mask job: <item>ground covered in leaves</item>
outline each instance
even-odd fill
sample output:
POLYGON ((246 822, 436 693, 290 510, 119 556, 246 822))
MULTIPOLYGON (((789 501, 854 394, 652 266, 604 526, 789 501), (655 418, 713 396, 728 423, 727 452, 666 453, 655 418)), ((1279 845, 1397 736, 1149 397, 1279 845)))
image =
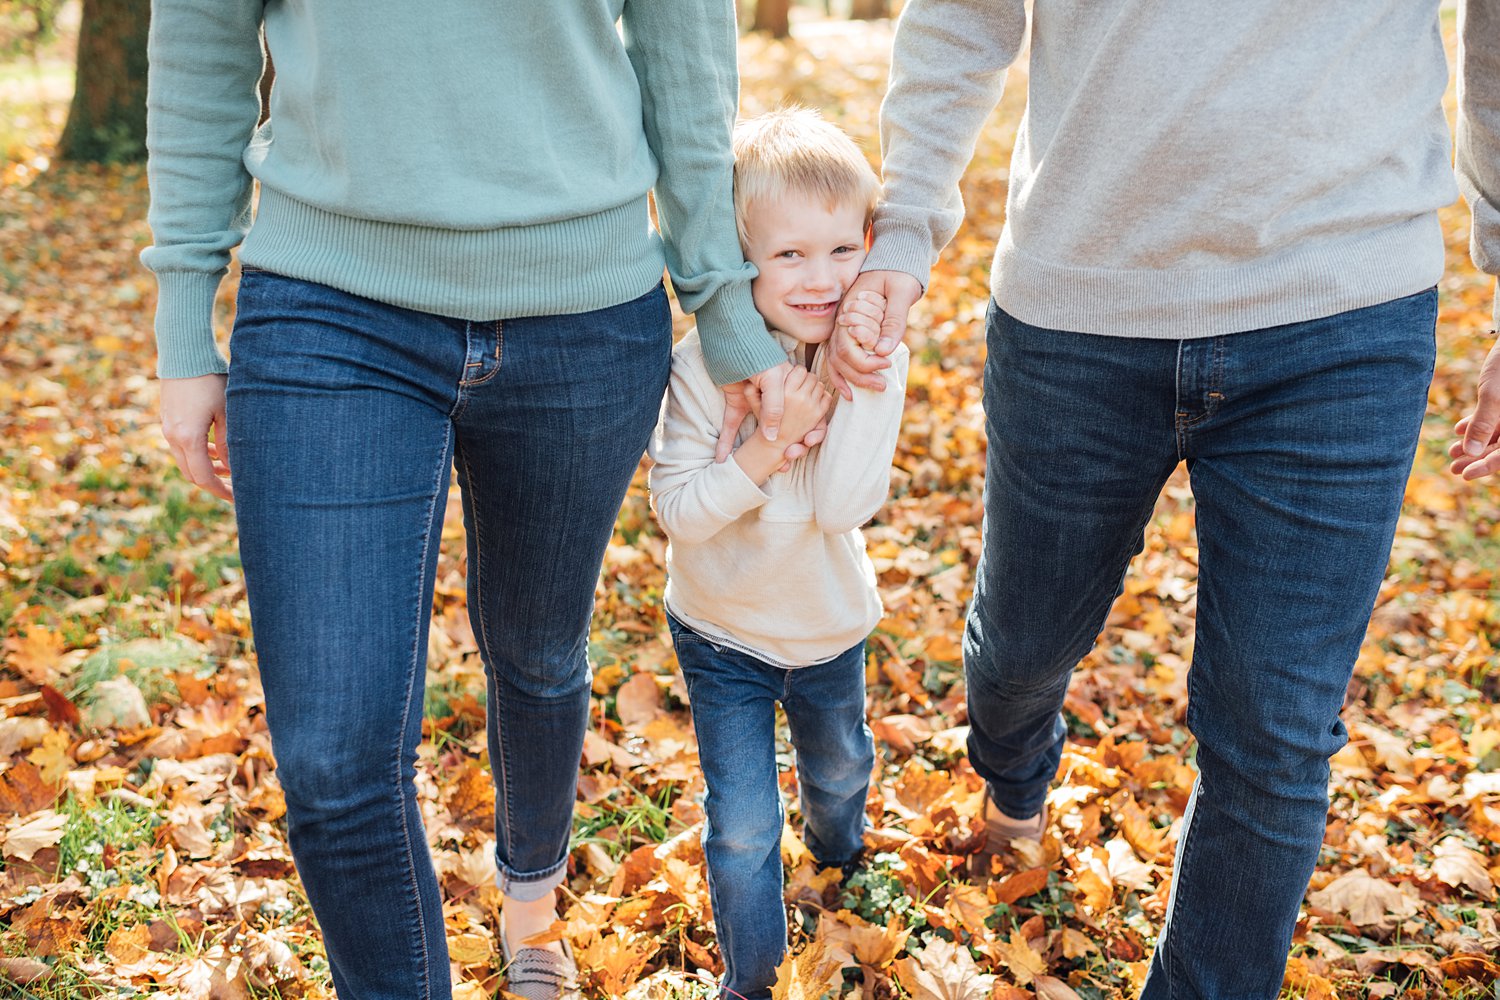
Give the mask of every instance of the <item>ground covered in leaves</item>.
MULTIPOLYGON (((183 484, 160 441, 151 373, 153 285, 135 259, 149 239, 140 171, 47 169, 45 124, 0 165, 0 841, 0 993, 34 998, 157 995, 205 1000, 331 997, 320 941, 289 856, 229 509, 183 484)), ((1072 737, 1043 843, 1022 843, 988 879, 970 879, 963 861, 978 842, 981 785, 964 761, 965 717, 959 636, 980 537, 982 309, 1025 74, 1020 67, 982 143, 965 193, 971 216, 916 312, 908 405, 891 500, 867 532, 888 609, 868 653, 869 706, 881 760, 869 802, 871 863, 844 886, 814 868, 791 823, 784 841, 796 949, 779 997, 1106 998, 1134 995, 1168 899, 1173 848, 1193 776, 1193 742, 1183 723, 1197 575, 1193 499, 1181 472, 1168 487, 1106 631, 1080 668, 1066 706, 1072 737)), ((1467 212, 1445 212, 1451 268, 1442 288, 1439 372, 1391 566, 1347 700, 1351 744, 1335 758, 1326 848, 1298 924, 1288 994, 1308 997, 1489 996, 1500 970, 1495 882, 1500 879, 1500 617, 1492 602, 1500 582, 1497 488, 1448 478, 1441 458, 1487 345, 1488 288, 1466 260, 1467 212)), ((586 747, 564 918, 592 997, 704 997, 718 964, 698 839, 700 778, 684 689, 674 670, 661 607, 663 543, 638 476, 621 515, 597 595, 593 726, 586 747)), ((450 501, 435 608, 419 792, 442 889, 458 998, 492 997, 505 981, 496 943, 491 781, 483 742, 483 671, 466 617, 462 534, 456 492, 450 501)), ((824 109, 872 150, 889 28, 809 23, 791 44, 747 38, 742 47, 746 112, 795 99, 824 109)), ((796 788, 788 751, 784 785, 796 788)))

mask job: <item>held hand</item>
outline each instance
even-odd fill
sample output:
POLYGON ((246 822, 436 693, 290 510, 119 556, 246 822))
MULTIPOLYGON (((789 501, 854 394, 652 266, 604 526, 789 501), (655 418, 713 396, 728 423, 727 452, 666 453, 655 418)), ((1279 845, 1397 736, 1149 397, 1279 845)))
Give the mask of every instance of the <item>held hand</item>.
POLYGON ((745 417, 752 412, 757 416, 762 436, 773 442, 778 438, 783 407, 783 384, 793 368, 790 362, 784 362, 746 379, 720 387, 725 395, 726 407, 715 452, 715 462, 723 462, 734 449, 737 433, 745 417))
POLYGON ((1475 409, 1458 422, 1454 429, 1459 438, 1447 450, 1452 460, 1450 471, 1466 480, 1476 480, 1500 471, 1500 338, 1497 338, 1481 369, 1477 387, 1477 403, 1475 409))
POLYGON ((833 385, 846 398, 852 398, 850 383, 879 392, 885 388, 885 379, 877 373, 891 364, 887 357, 901 341, 905 333, 907 316, 912 305, 921 297, 922 289, 917 279, 903 272, 878 270, 861 273, 845 297, 845 310, 856 310, 858 315, 863 315, 863 308, 856 303, 871 303, 860 293, 873 293, 885 301, 880 324, 880 333, 872 352, 863 348, 841 316, 830 344, 830 366, 833 385))
POLYGON ((873 352, 879 340, 881 322, 886 312, 887 302, 883 295, 872 291, 859 291, 845 298, 838 320, 839 324, 845 327, 860 347, 873 352))
POLYGON ((715 450, 715 463, 723 463, 733 451, 738 432, 745 418, 759 406, 758 391, 747 379, 722 386, 725 402, 725 409, 715 450))
POLYGON ((221 375, 206 375, 198 377, 160 380, 162 431, 178 467, 188 480, 223 500, 233 501, 232 486, 226 481, 230 473, 226 434, 225 409, 225 377, 221 375))
POLYGON ((783 430, 789 440, 797 441, 809 446, 806 437, 825 420, 832 401, 832 396, 821 384, 817 377, 805 368, 796 367, 787 379, 785 385, 785 410, 783 418, 783 430))

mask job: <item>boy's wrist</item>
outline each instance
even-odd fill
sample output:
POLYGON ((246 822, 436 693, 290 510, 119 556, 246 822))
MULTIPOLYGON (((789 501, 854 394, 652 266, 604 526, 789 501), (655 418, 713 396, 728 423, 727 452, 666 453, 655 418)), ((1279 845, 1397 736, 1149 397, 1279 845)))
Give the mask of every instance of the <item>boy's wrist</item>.
POLYGON ((768 441, 758 429, 735 449, 731 457, 757 486, 761 486, 778 470, 785 460, 785 452, 796 439, 783 432, 776 442, 768 441))

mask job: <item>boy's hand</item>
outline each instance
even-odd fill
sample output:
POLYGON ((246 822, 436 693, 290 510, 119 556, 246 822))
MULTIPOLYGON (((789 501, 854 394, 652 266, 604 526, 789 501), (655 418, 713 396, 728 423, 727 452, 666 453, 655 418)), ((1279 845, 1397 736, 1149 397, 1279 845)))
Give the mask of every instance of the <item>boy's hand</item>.
POLYGON ((861 292, 874 292, 885 300, 880 336, 872 349, 863 348, 839 323, 828 346, 831 377, 834 388, 847 399, 852 397, 850 384, 882 392, 886 383, 879 370, 890 366, 889 355, 903 339, 908 312, 923 293, 923 287, 916 278, 904 272, 887 270, 872 270, 861 273, 845 297, 846 306, 853 301, 861 301, 861 292))
POLYGON ((795 367, 784 384, 784 408, 782 422, 782 430, 786 441, 801 441, 822 422, 834 398, 822 385, 816 376, 805 368, 795 367))
POLYGON ((873 352, 880 337, 881 323, 886 311, 887 303, 883 295, 875 291, 863 290, 848 296, 842 305, 838 322, 862 349, 873 352))
POLYGON ((834 398, 808 370, 799 366, 792 366, 782 386, 783 409, 781 443, 768 441, 762 434, 752 434, 733 451, 733 459, 757 485, 762 485, 774 473, 787 470, 793 460, 802 456, 826 434, 825 416, 834 398))
MULTIPOLYGON (((748 379, 722 386, 726 404, 715 455, 715 463, 723 463, 734 449, 738 430, 747 416, 753 413, 763 427, 773 418, 768 407, 763 407, 762 387, 766 387, 774 398, 775 419, 780 422, 781 390, 786 377, 796 369, 790 362, 784 362, 748 379)), ((784 451, 787 463, 803 456, 825 436, 826 428, 819 427, 799 441, 793 443, 784 451)))

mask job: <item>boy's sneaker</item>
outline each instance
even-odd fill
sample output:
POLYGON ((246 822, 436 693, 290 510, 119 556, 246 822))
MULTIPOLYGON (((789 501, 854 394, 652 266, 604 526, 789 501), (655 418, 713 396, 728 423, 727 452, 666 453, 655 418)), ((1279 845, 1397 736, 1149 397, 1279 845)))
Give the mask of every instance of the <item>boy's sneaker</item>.
POLYGON ((987 794, 985 800, 986 843, 980 851, 970 856, 968 863, 970 877, 975 880, 987 880, 992 874, 992 859, 1008 852, 1015 840, 1028 840, 1041 842, 1047 826, 1047 811, 1045 805, 1039 814, 1027 819, 1015 819, 1002 813, 987 794))
POLYGON ((505 991, 525 1000, 579 1000, 580 995, 577 984, 578 972, 571 948, 565 938, 561 943, 563 954, 541 947, 521 947, 513 955, 505 934, 503 909, 500 920, 500 940, 502 953, 507 964, 505 991))

